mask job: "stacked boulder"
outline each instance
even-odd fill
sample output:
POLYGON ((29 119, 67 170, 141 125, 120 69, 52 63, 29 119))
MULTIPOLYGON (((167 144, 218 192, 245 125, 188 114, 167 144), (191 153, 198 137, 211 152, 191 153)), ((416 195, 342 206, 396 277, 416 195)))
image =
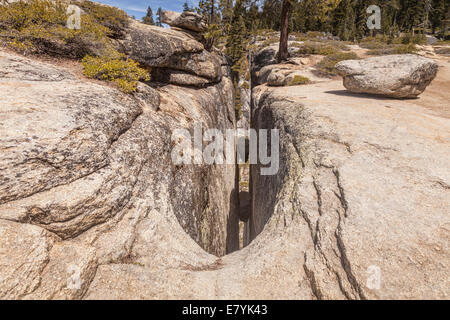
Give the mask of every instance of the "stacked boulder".
POLYGON ((166 11, 163 15, 162 22, 171 25, 171 29, 142 24, 136 21, 131 21, 125 39, 121 40, 123 48, 126 48, 126 54, 143 65, 152 69, 152 81, 190 87, 202 87, 220 82, 226 70, 222 70, 227 64, 226 59, 220 55, 207 51, 201 41, 201 32, 206 30, 207 26, 203 17, 192 12, 181 13, 166 11))
POLYGON ((173 28, 178 28, 182 30, 186 30, 191 32, 200 33, 207 31, 207 22, 205 17, 201 15, 194 12, 187 11, 182 13, 171 11, 164 11, 162 15, 162 22, 169 25, 173 28))

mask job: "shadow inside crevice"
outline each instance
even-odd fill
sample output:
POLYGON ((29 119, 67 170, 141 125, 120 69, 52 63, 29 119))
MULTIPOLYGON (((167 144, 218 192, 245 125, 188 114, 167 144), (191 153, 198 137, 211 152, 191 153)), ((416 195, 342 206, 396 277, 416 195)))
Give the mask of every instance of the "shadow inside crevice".
POLYGON ((251 214, 251 196, 249 192, 243 191, 239 193, 239 203, 238 216, 240 220, 241 221, 245 223, 249 221, 251 214))
POLYGON ((238 214, 239 210, 239 188, 234 188, 230 195, 230 210, 227 221, 226 247, 226 255, 236 251, 240 250, 239 233, 239 218, 238 214))

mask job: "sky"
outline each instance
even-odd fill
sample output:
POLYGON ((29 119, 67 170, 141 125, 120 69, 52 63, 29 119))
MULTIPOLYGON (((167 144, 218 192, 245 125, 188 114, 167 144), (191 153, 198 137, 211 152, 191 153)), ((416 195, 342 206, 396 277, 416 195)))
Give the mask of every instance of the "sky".
MULTIPOLYGON (((138 19, 141 19, 146 13, 149 5, 152 9, 155 15, 157 10, 160 6, 164 10, 168 10, 181 12, 183 8, 183 4, 187 1, 185 0, 93 0, 95 1, 117 7, 122 9, 127 12, 130 16, 134 16, 138 19)), ((199 0, 187 0, 191 7, 197 6, 199 0)))

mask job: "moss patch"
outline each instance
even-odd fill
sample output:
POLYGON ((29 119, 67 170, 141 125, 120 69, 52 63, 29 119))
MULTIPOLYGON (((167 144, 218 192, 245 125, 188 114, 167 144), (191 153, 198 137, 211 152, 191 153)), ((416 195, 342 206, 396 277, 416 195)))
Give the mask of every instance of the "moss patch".
POLYGON ((308 84, 311 82, 309 78, 303 76, 297 75, 295 75, 293 79, 286 84, 289 86, 294 86, 308 84))

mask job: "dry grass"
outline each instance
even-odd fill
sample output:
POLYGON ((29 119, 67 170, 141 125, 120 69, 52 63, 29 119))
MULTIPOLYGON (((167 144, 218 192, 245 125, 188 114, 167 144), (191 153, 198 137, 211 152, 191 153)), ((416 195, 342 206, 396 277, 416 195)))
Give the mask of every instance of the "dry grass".
POLYGON ((340 52, 335 54, 326 57, 320 62, 316 65, 316 70, 319 74, 329 76, 333 76, 337 75, 335 69, 336 64, 342 61, 346 60, 350 60, 359 59, 358 55, 356 53, 350 52, 340 52))

